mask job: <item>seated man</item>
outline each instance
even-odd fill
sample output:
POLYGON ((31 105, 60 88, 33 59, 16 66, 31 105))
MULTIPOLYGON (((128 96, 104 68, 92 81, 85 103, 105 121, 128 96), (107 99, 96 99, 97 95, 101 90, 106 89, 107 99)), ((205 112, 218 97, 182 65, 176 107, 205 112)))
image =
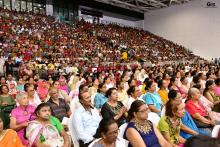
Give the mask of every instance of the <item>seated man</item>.
POLYGON ((51 88, 49 92, 50 98, 47 103, 50 106, 53 117, 54 115, 57 118, 62 122, 63 118, 66 117, 70 117, 71 113, 69 105, 66 103, 64 99, 60 98, 59 99, 58 90, 55 88, 51 88))
POLYGON ((84 91, 80 93, 79 94, 79 101, 81 104, 81 106, 77 109, 75 111, 73 115, 73 125, 76 131, 76 135, 79 137, 79 141, 80 147, 87 147, 94 139, 93 134, 94 136, 101 120, 101 118, 97 109, 93 108, 91 105, 91 99, 90 95, 88 91, 84 91))

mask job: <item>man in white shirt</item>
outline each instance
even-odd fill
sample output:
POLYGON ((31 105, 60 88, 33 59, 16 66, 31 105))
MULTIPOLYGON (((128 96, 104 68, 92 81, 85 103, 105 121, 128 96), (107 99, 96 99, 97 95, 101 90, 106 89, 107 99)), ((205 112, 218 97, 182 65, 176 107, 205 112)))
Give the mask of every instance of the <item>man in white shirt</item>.
POLYGON ((73 126, 76 131, 76 134, 79 140, 80 147, 87 147, 95 138, 93 137, 95 134, 101 120, 101 117, 97 109, 96 109, 91 106, 92 104, 91 97, 89 93, 90 92, 85 91, 80 93, 79 94, 79 101, 81 104, 81 106, 77 109, 73 115, 73 126))

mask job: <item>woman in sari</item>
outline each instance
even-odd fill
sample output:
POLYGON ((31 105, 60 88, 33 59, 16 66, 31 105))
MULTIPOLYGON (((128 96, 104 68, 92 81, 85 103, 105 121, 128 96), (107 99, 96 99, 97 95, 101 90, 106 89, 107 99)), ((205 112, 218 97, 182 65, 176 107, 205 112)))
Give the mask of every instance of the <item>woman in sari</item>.
POLYGON ((35 113, 36 117, 37 117, 35 121, 29 122, 29 123, 26 129, 26 136, 29 142, 29 146, 44 147, 54 146, 61 147, 68 147, 69 145, 69 140, 68 136, 64 130, 62 125, 58 119, 52 116, 51 115, 51 111, 49 105, 45 103, 42 103, 36 108, 35 113))
POLYGON ((0 146, 3 147, 24 147, 20 139, 15 131, 11 129, 5 129, 6 123, 4 115, 1 111, 0 114, 0 146))

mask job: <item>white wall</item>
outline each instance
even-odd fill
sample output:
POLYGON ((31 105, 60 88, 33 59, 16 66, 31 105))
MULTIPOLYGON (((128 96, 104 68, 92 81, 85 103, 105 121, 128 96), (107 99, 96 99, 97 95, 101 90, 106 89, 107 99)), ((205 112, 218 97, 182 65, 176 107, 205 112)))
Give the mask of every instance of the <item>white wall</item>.
POLYGON ((141 21, 135 21, 135 27, 139 28, 144 29, 144 20, 139 20, 141 21))
POLYGON ((201 56, 207 59, 211 59, 213 57, 220 57, 220 0, 193 0, 188 3, 167 8, 153 11, 145 13, 144 28, 146 30, 148 30, 153 33, 173 41, 186 47, 192 50, 196 54, 201 56), (207 6, 207 2, 214 2, 217 8, 209 8, 211 7, 206 8, 207 6))

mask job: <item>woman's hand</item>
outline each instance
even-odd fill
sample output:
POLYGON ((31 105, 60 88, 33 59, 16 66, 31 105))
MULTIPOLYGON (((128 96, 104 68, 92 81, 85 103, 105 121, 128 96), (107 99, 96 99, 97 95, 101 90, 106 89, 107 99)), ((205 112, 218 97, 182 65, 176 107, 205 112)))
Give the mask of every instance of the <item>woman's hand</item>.
POLYGON ((127 111, 126 107, 123 106, 120 110, 123 115, 125 112, 127 112, 127 111))
POLYGON ((24 127, 27 127, 29 123, 29 121, 27 122, 22 123, 23 128, 24 127))
POLYGON ((4 101, 3 103, 2 101, 2 106, 7 106, 8 104, 8 102, 4 101))
POLYGON ((216 121, 214 120, 210 120, 210 124, 213 126, 217 125, 216 124, 216 121))

